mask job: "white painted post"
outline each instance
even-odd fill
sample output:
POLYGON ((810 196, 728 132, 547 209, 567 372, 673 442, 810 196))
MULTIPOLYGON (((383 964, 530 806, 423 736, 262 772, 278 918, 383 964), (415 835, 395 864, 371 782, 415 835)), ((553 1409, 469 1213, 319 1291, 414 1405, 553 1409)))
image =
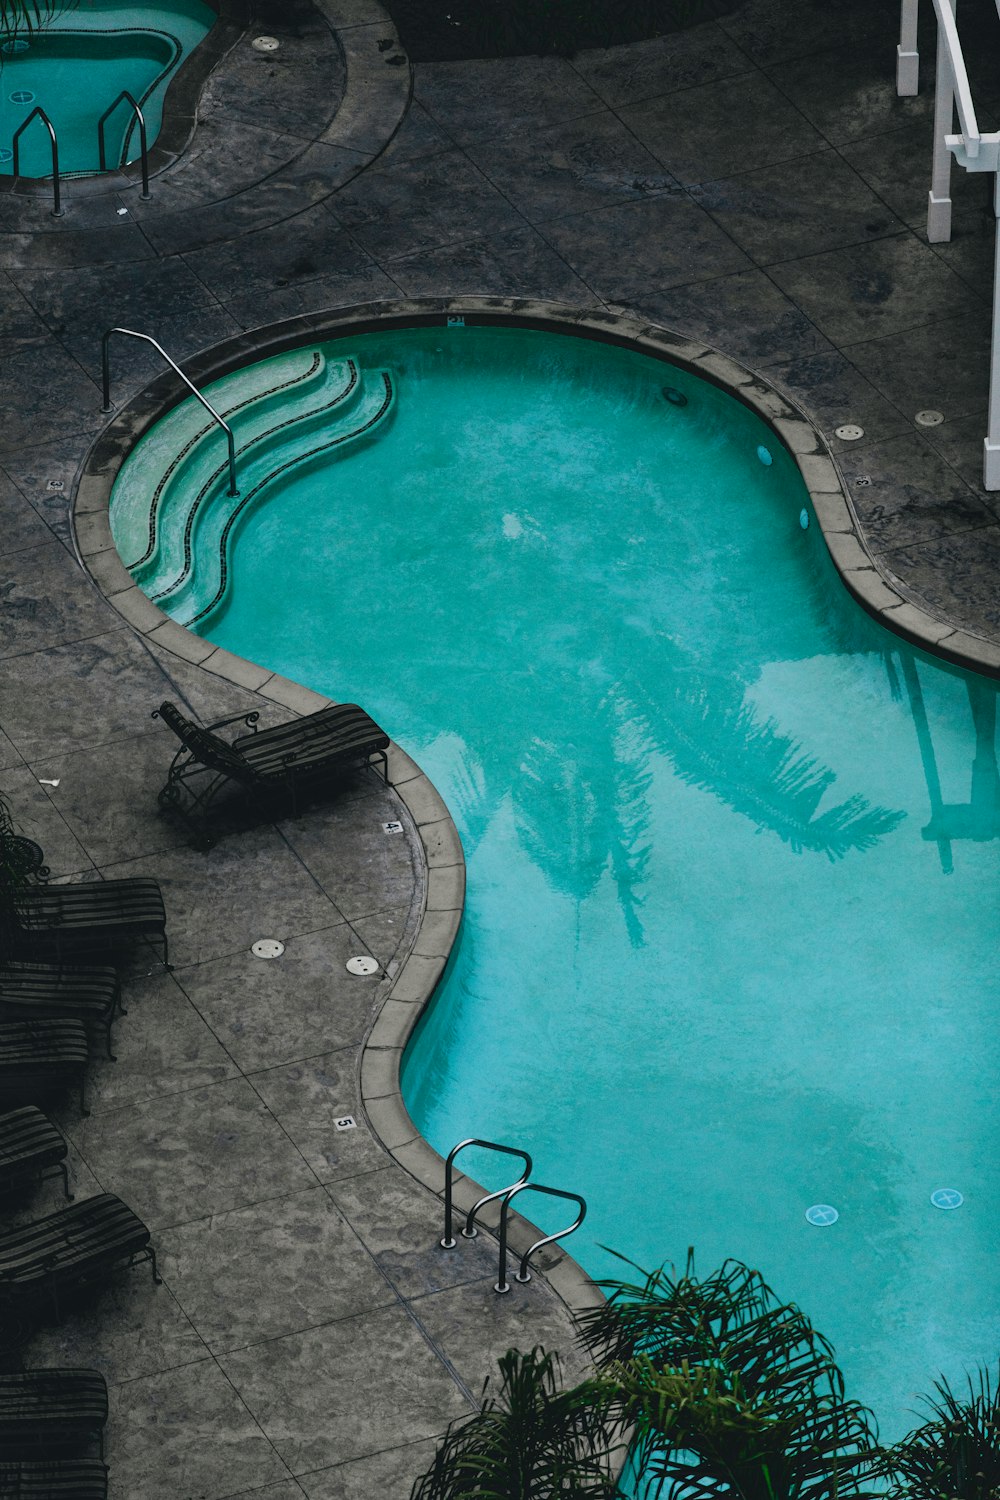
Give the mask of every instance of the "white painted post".
POLYGON ((990 386, 988 429, 984 444, 983 482, 986 490, 1000 490, 1000 172, 994 178, 995 250, 990 386))
MULTIPOLYGON (((952 132, 954 120, 954 82, 944 29, 939 22, 937 41, 936 83, 932 180, 928 201, 927 235, 931 243, 949 241, 951 236, 951 215, 952 203, 950 194, 951 155, 944 138, 952 132)), ((942 6, 947 5, 954 15, 956 9, 956 0, 941 0, 942 6)))
POLYGON ((897 47, 897 96, 915 96, 918 92, 919 54, 917 50, 917 33, 919 0, 901 0, 900 41, 897 47))

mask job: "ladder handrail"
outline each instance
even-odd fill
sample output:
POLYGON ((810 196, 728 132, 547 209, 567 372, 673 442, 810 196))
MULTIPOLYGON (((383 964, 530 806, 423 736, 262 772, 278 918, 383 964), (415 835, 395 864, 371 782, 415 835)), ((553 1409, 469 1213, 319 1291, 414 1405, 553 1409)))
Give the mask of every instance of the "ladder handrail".
POLYGON ((150 200, 148 165, 147 134, 143 112, 131 93, 124 88, 98 122, 99 164, 102 172, 107 170, 104 126, 106 121, 123 100, 129 103, 139 123, 142 182, 142 200, 150 200))
POLYGON ((477 1232, 474 1226, 475 1215, 486 1203, 502 1197, 526 1185, 532 1169, 532 1159, 528 1153, 520 1149, 477 1138, 468 1138, 456 1144, 448 1154, 445 1167, 445 1233, 439 1244, 448 1250, 457 1244, 453 1234, 453 1162, 458 1153, 469 1146, 476 1146, 521 1158, 525 1165, 524 1173, 517 1181, 502 1189, 487 1194, 477 1202, 467 1216, 463 1237, 475 1239, 477 1232))
POLYGON ((551 1196, 570 1200, 579 1204, 580 1212, 575 1221, 565 1229, 539 1239, 521 1257, 520 1266, 515 1279, 522 1284, 530 1281, 531 1275, 527 1268, 529 1260, 533 1254, 544 1246, 566 1237, 580 1226, 586 1217, 587 1207, 585 1200, 578 1194, 529 1182, 514 1185, 506 1194, 502 1201, 499 1237, 500 1243, 498 1277, 494 1290, 502 1294, 510 1291, 506 1278, 507 1240, 507 1219, 511 1201, 522 1191, 531 1190, 551 1196))
POLYGON ((64 212, 61 207, 60 178, 58 160, 58 147, 56 131, 50 119, 41 106, 36 106, 26 118, 14 134, 12 142, 13 163, 12 161, 13 176, 16 180, 19 175, 19 138, 34 118, 39 117, 48 130, 51 144, 54 202, 52 217, 62 217, 64 212))
POLYGON ((103 404, 101 410, 103 414, 109 414, 114 409, 110 399, 110 369, 109 342, 112 334, 119 334, 141 340, 153 346, 166 362, 188 387, 192 393, 226 434, 228 449, 228 461, 230 480, 229 497, 239 497, 239 492, 236 480, 235 447, 232 429, 202 394, 180 367, 151 336, 121 327, 113 327, 102 335, 102 370, 103 404))

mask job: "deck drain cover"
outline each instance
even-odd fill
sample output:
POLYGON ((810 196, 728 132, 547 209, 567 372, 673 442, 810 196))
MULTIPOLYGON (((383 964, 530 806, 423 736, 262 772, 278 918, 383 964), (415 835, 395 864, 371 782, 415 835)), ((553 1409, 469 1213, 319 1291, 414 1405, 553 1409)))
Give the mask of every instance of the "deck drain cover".
POLYGON ((383 832, 387 834, 399 834, 403 832, 403 824, 398 821, 390 821, 382 823, 383 832))
POLYGON ((350 958, 345 965, 349 973, 360 976, 369 975, 376 973, 379 967, 377 960, 369 956, 362 955, 350 958))
POLYGON ((805 1217, 810 1224, 816 1227, 829 1227, 839 1219, 839 1213, 832 1205, 822 1204, 816 1204, 811 1206, 806 1210, 805 1217))
POLYGON ((945 420, 943 412, 931 409, 918 411, 914 419, 918 425, 929 427, 940 425, 945 420))
POLYGON ((22 90, 18 89, 11 93, 10 100, 15 103, 22 104, 33 102, 36 97, 34 93, 28 90, 22 90))
POLYGON ((864 429, 860 426, 856 424, 845 424, 835 428, 835 436, 844 441, 848 441, 852 442, 861 439, 864 435, 864 429))
POLYGON ((251 951, 255 957, 266 959, 274 959, 280 957, 285 950, 282 941, 275 939, 259 939, 252 944, 251 951))
POLYGON ((960 1206, 964 1201, 963 1194, 956 1189, 944 1188, 933 1191, 930 1200, 933 1206, 940 1209, 954 1209, 960 1206))
POLYGON ((335 1120, 335 1128, 339 1131, 344 1131, 356 1128, 356 1121, 353 1117, 348 1115, 335 1120))
POLYGON ((254 39, 251 44, 252 48, 258 52, 267 54, 276 52, 280 47, 279 39, 265 34, 254 39))

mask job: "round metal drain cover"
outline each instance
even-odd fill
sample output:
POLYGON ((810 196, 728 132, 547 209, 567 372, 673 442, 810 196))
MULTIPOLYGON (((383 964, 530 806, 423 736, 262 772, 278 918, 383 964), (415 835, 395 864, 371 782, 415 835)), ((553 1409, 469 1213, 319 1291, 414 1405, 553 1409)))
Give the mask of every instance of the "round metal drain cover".
POLYGON ((265 34, 254 39, 251 44, 252 48, 258 52, 267 54, 276 52, 280 47, 279 39, 265 34))
POLYGON ((845 424, 835 428, 835 436, 844 441, 852 442, 861 439, 864 435, 864 429, 860 426, 856 424, 845 424))
POLYGON ((958 1208, 964 1201, 963 1194, 956 1189, 943 1188, 934 1191, 930 1197, 931 1204, 936 1208, 947 1210, 958 1208))
POLYGON ((944 422, 945 418, 943 413, 937 410, 927 409, 918 412, 915 417, 915 421, 919 425, 927 427, 931 427, 939 425, 944 422))
POLYGON ((257 940, 252 944, 251 951, 255 957, 265 959, 274 959, 280 957, 286 949, 280 940, 268 938, 257 940))
POLYGON ((829 1204, 816 1204, 809 1207, 804 1214, 810 1224, 816 1227, 828 1227, 837 1222, 839 1218, 839 1212, 829 1204))
POLYGON ((369 956, 363 955, 350 958, 346 963, 346 969, 352 974, 361 976, 370 975, 378 971, 379 965, 375 959, 369 956))
POLYGON ((33 102, 36 97, 34 93, 28 90, 16 90, 9 96, 12 103, 24 104, 33 102))

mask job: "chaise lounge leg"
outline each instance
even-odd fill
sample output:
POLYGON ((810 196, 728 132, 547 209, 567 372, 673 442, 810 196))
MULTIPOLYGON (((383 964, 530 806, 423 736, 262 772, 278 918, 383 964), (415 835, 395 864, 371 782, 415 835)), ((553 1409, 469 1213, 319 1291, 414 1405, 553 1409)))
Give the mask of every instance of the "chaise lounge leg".
POLYGON ((63 1179, 64 1193, 67 1200, 73 1201, 74 1195, 70 1189, 67 1166, 65 1162, 58 1163, 63 1179))
POLYGON ((162 1278, 158 1272, 156 1254, 151 1244, 147 1248, 147 1253, 151 1262, 154 1283, 158 1285, 162 1284, 162 1278))

